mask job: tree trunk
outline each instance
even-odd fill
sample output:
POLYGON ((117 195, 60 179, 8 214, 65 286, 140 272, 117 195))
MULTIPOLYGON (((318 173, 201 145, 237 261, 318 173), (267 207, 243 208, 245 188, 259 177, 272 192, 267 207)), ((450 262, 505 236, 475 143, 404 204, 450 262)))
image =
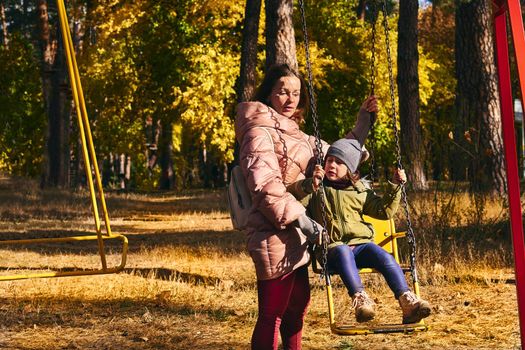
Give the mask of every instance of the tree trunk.
MULTIPOLYGON (((249 101, 255 95, 257 56, 257 46, 261 7, 261 0, 247 0, 246 2, 242 44, 241 49, 240 73, 236 83, 237 103, 249 101)), ((230 166, 234 166, 238 163, 239 151, 239 146, 237 141, 235 141, 234 150, 234 160, 230 166)))
POLYGON ((240 73, 237 86, 237 103, 248 101, 253 97, 255 88, 257 57, 257 44, 261 5, 261 0, 247 0, 246 4, 243 34, 243 39, 241 49, 241 54, 240 73))
POLYGON ((69 151, 68 137, 69 133, 69 113, 66 113, 69 106, 66 107, 68 87, 66 80, 67 74, 63 49, 63 44, 61 39, 57 40, 52 37, 49 23, 47 2, 44 0, 39 0, 37 5, 39 41, 42 55, 41 68, 42 66, 42 74, 43 92, 48 118, 48 128, 46 144, 45 170, 42 185, 64 187, 68 185, 69 151))
POLYGON ((161 168, 161 176, 159 186, 160 190, 168 190, 173 188, 174 182, 173 159, 173 136, 172 125, 171 121, 167 118, 165 118, 160 126, 161 127, 160 146, 160 153, 159 164, 161 168))
POLYGON ((8 41, 9 43, 8 36, 7 23, 6 19, 4 1, 0 1, 0 18, 2 29, 3 46, 7 49, 8 47, 8 41))
POLYGON ((80 188, 86 185, 84 181, 85 177, 85 172, 83 169, 83 162, 81 159, 83 158, 82 149, 82 144, 79 136, 78 124, 78 120, 74 106, 74 101, 71 104, 71 115, 69 131, 70 129, 70 135, 77 135, 75 136, 71 136, 73 141, 71 143, 70 155, 69 164, 69 184, 71 188, 80 188))
POLYGON ((470 182, 471 190, 490 190, 495 192, 504 193, 506 184, 504 167, 500 107, 497 82, 497 75, 494 52, 494 42, 492 28, 492 9, 488 0, 476 1, 470 1, 458 0, 456 14, 456 71, 457 81, 456 108, 457 114, 455 129, 455 139, 458 145, 458 155, 454 174, 461 178, 462 172, 470 182))
POLYGON ((399 108, 401 131, 401 139, 403 147, 403 152, 406 158, 408 169, 407 173, 414 188, 423 190, 428 188, 427 182, 424 170, 424 147, 422 147, 422 133, 420 124, 419 97, 418 54, 418 0, 401 0, 399 6, 398 37, 398 74, 397 78, 399 99, 399 108))
POLYGON ((41 61, 42 70, 43 90, 44 99, 47 108, 49 103, 50 87, 50 79, 51 69, 54 59, 56 53, 53 48, 53 43, 51 39, 47 9, 47 2, 44 0, 39 0, 38 3, 38 38, 42 56, 41 61))
POLYGON ((294 29, 292 20, 293 6, 292 0, 265 0, 266 16, 266 67, 267 69, 274 64, 288 64, 292 69, 297 70, 298 66, 296 55, 296 50, 294 29))
POLYGON ((29 9, 31 3, 31 9, 33 6, 34 1, 30 0, 22 0, 22 11, 24 20, 23 21, 22 28, 23 32, 28 33, 33 30, 34 22, 33 18, 28 15, 33 11, 29 9))
POLYGON ((70 105, 66 104, 69 87, 67 82, 66 67, 63 50, 63 44, 59 36, 58 47, 58 51, 53 64, 51 76, 51 87, 50 102, 48 112, 48 139, 47 143, 48 147, 49 171, 47 178, 47 184, 52 186, 67 187, 69 184, 69 131, 70 125, 69 121, 70 115, 70 105))
MULTIPOLYGON (((46 112, 49 113, 51 96, 51 77, 53 64, 56 53, 54 48, 55 46, 51 37, 48 13, 47 1, 43 0, 39 0, 37 4, 38 27, 38 41, 41 53, 41 63, 42 85, 43 94, 46 112)), ((52 165, 51 164, 52 160, 49 156, 49 149, 54 146, 50 144, 50 131, 51 127, 54 123, 50 120, 48 122, 48 131, 46 137, 46 149, 44 157, 44 166, 41 184, 44 186, 49 184, 52 165)))
POLYGON ((356 9, 357 18, 361 21, 364 21, 365 19, 366 14, 367 0, 359 0, 356 9))
MULTIPOLYGON (((70 187, 75 188, 81 184, 81 174, 79 167, 80 163, 78 160, 78 156, 82 157, 80 137, 78 127, 78 119, 75 106, 74 101, 70 95, 71 90, 67 89, 69 103, 64 115, 65 121, 69 126, 69 130, 63 134, 68 146, 68 158, 63 160, 68 162, 68 183, 70 187)), ((78 57, 82 51, 83 47, 84 28, 81 24, 80 20, 75 20, 73 23, 73 29, 72 38, 75 51, 78 57)), ((78 7, 75 13, 82 13, 81 9, 81 5, 77 5, 78 7)))

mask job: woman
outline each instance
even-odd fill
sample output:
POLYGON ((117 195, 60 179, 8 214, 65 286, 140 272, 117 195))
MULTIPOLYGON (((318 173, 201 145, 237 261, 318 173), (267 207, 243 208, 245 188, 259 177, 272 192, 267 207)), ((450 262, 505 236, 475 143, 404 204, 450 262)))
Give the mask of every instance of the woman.
MULTIPOLYGON (((286 191, 286 185, 305 178, 305 173, 315 159, 315 138, 302 132, 299 128, 304 119, 308 103, 304 81, 299 74, 285 65, 278 65, 270 68, 256 94, 256 101, 238 104, 235 125, 236 137, 240 145, 240 165, 253 198, 247 233, 247 247, 255 265, 257 280, 259 311, 257 322, 252 337, 252 349, 277 349, 279 331, 284 349, 301 350, 303 320, 310 298, 310 292, 307 266, 310 257, 307 251, 307 237, 312 241, 316 240, 316 235, 322 228, 306 216, 304 206, 286 191)), ((377 112, 377 104, 374 97, 369 97, 363 105, 358 117, 358 123, 348 137, 358 138, 362 145, 366 138, 370 125, 370 114, 365 111, 377 112)), ((325 150, 329 145, 322 143, 325 150)))

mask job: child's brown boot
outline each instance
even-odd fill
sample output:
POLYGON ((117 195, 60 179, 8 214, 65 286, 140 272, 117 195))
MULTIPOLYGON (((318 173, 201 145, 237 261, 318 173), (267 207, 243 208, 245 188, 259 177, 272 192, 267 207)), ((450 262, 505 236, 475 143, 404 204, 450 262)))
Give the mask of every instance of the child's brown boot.
POLYGON ((374 302, 367 294, 365 291, 355 293, 352 297, 353 301, 352 305, 355 310, 356 321, 360 323, 369 321, 373 319, 375 315, 374 302))
POLYGON ((403 314, 403 324, 418 323, 422 319, 430 315, 431 311, 430 304, 426 301, 421 299, 411 291, 407 291, 399 297, 399 303, 401 307, 403 314))

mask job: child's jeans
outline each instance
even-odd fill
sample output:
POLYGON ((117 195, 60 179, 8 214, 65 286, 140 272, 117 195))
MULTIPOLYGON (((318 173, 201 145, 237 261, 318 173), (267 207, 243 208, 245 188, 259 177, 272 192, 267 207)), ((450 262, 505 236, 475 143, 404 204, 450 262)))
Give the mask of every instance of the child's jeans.
POLYGON ((303 319, 310 300, 310 291, 307 266, 303 266, 290 273, 275 279, 269 280, 257 281, 258 293, 259 312, 257 322, 253 332, 251 344, 252 350, 277 350, 279 333, 280 332, 283 344, 283 349, 288 350, 300 350, 302 337, 303 319))
POLYGON ((360 268, 373 268, 380 272, 385 278, 387 283, 397 299, 400 295, 409 290, 404 274, 394 257, 375 243, 367 243, 355 246, 339 245, 334 247, 329 250, 327 260, 327 270, 339 274, 351 297, 356 293, 364 290, 361 279, 358 272, 360 268))

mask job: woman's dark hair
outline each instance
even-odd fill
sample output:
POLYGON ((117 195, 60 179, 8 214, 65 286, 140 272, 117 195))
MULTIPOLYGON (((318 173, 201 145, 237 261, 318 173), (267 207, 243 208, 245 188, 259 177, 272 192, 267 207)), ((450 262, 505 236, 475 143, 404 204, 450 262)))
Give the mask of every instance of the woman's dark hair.
POLYGON ((268 69, 262 82, 256 91, 254 100, 258 101, 270 106, 270 95, 272 90, 276 83, 280 78, 289 76, 298 78, 301 82, 300 95, 300 99, 295 114, 290 118, 301 124, 304 120, 305 116, 308 112, 309 98, 306 88, 305 82, 302 76, 296 71, 290 68, 288 64, 278 64, 272 66, 268 69))

